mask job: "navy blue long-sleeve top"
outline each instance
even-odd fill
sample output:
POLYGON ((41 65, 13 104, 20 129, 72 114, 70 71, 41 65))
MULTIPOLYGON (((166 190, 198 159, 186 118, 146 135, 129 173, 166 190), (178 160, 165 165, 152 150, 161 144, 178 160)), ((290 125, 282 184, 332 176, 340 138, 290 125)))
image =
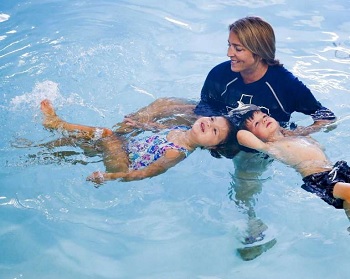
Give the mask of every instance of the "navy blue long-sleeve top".
POLYGON ((319 120, 334 120, 335 116, 333 112, 323 106, 315 98, 309 89, 295 76, 281 65, 269 66, 267 71, 261 79, 253 83, 245 84, 240 74, 232 71, 230 61, 226 61, 214 67, 209 73, 206 79, 201 92, 201 99, 195 110, 195 114, 207 116, 227 114, 230 109, 237 107, 239 101, 245 104, 254 104, 266 109, 267 112, 279 122, 289 122, 292 112, 299 112, 311 116, 314 121, 319 120))

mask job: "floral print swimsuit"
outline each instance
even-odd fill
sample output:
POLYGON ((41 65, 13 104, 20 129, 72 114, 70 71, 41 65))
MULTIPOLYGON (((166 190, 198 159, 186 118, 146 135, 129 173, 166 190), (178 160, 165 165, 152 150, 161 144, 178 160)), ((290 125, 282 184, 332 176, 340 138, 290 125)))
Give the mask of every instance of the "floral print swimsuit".
POLYGON ((189 130, 189 127, 183 126, 177 126, 171 129, 167 129, 158 134, 144 137, 131 138, 127 146, 127 151, 129 154, 130 164, 129 168, 135 170, 143 168, 149 165, 157 160, 164 155, 165 152, 169 149, 174 149, 184 153, 186 157, 190 154, 190 151, 183 147, 178 146, 173 143, 168 141, 167 138, 168 133, 175 129, 189 130))

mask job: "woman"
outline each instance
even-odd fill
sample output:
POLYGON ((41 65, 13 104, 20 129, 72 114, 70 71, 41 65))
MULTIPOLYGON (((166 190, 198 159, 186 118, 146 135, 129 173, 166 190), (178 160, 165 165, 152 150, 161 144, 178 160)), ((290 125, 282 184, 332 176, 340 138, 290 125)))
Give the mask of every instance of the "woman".
MULTIPOLYGON (((238 102, 245 104, 253 104, 265 108, 267 112, 285 127, 293 112, 299 112, 311 116, 314 122, 305 131, 309 133, 319 130, 323 126, 336 120, 334 113, 317 101, 309 89, 281 64, 275 57, 276 48, 274 31, 270 24, 259 17, 250 16, 238 20, 229 26, 228 48, 227 55, 230 59, 214 67, 209 73, 202 88, 200 101, 194 110, 195 115, 202 116, 222 115, 230 113, 231 109, 237 107, 238 102)), ((182 107, 186 116, 194 117, 189 112, 189 107, 192 113, 191 107, 185 100, 173 98, 159 99, 154 102, 159 110, 153 110, 151 105, 130 116, 139 122, 145 117, 153 120, 181 113, 182 107), (160 112, 159 107, 164 108, 160 112), (164 103, 163 106, 157 103, 164 103)), ((226 150, 223 155, 230 158, 234 157, 239 150, 236 146, 230 150, 226 150)))
POLYGON ((285 123, 289 121, 290 117, 293 112, 300 112, 312 116, 314 122, 311 128, 316 129, 330 122, 336 120, 334 114, 318 102, 307 87, 291 73, 285 69, 275 57, 275 37, 273 29, 270 24, 259 17, 246 17, 238 20, 229 26, 228 49, 227 55, 231 60, 222 63, 213 68, 209 73, 202 89, 201 96, 201 100, 195 110, 196 114, 203 115, 212 115, 211 111, 223 114, 228 113, 230 108, 236 107, 238 101, 247 104, 253 104, 266 108, 270 115, 280 122, 285 123))

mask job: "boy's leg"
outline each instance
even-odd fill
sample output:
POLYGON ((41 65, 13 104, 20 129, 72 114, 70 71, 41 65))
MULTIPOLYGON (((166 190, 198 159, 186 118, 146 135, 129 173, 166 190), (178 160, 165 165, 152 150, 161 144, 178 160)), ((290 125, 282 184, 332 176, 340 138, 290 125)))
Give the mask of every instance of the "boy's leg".
POLYGON ((350 183, 341 182, 337 182, 334 187, 333 190, 333 195, 335 198, 339 198, 343 200, 344 200, 343 206, 346 214, 350 221, 350 183))
POLYGON ((333 191, 333 195, 335 198, 339 198, 350 203, 350 183, 341 182, 337 182, 334 186, 333 191))
POLYGON ((43 126, 50 129, 63 130, 68 132, 70 136, 73 136, 77 138, 91 139, 95 139, 102 138, 112 135, 114 133, 109 129, 105 128, 93 127, 84 125, 76 124, 69 123, 64 121, 57 116, 53 107, 49 100, 46 99, 41 102, 41 110, 43 114, 44 118, 43 122, 43 126))
MULTIPOLYGON (((344 200, 343 205, 345 213, 347 216, 350 222, 350 202, 349 204, 346 200, 345 202, 344 200)), ((348 229, 350 233, 350 226, 348 229)))

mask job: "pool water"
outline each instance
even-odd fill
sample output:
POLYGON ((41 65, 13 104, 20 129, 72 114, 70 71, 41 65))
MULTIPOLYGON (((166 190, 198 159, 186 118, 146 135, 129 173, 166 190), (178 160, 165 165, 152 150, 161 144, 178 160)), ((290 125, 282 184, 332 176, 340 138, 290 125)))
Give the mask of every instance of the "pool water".
MULTIPOLYGON (((227 26, 235 20, 246 15, 260 15, 273 25, 277 39, 277 56, 283 64, 308 85, 323 105, 332 109, 339 118, 337 128, 312 135, 323 144, 332 162, 350 158, 349 84, 350 70, 349 1, 254 1, 134 1, 33 0, 29 1, 10 0, 0 2, 0 117, 2 134, 0 141, 0 278, 198 278, 202 279, 251 278, 340 278, 348 275, 349 223, 343 211, 332 208, 316 197, 300 189, 301 179, 293 170, 277 162, 271 163, 261 179, 263 186, 261 192, 254 196, 254 212, 268 227, 266 238, 278 240, 273 247, 252 261, 243 261, 235 251, 241 246, 240 238, 247 222, 246 212, 235 198, 232 179, 234 168, 232 160, 212 158, 206 150, 198 150, 182 162, 164 174, 150 179, 126 183, 110 182, 97 189, 85 179, 91 172, 104 169, 101 157, 84 154, 78 147, 62 147, 52 150, 36 146, 58 138, 59 134, 43 129, 39 104, 42 99, 49 98, 61 116, 70 121, 90 125, 111 127, 126 115, 161 97, 184 97, 198 101, 203 82, 209 70, 215 65, 226 60, 227 26)), ((301 125, 309 125, 310 118, 295 113, 292 119, 301 125)))

